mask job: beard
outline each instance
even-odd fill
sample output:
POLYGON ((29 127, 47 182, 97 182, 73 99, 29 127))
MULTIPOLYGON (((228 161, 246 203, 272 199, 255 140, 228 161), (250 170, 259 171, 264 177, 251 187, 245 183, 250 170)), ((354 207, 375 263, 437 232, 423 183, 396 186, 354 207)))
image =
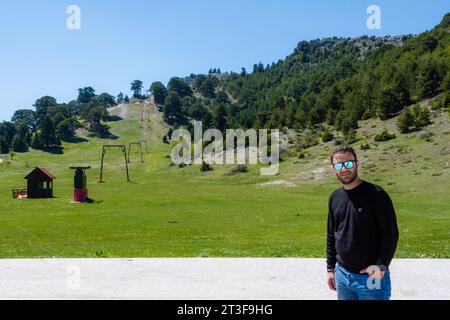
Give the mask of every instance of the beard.
POLYGON ((354 182, 358 175, 357 170, 356 168, 353 173, 347 176, 343 177, 339 174, 336 174, 337 177, 339 181, 343 184, 352 184, 350 183, 354 182))

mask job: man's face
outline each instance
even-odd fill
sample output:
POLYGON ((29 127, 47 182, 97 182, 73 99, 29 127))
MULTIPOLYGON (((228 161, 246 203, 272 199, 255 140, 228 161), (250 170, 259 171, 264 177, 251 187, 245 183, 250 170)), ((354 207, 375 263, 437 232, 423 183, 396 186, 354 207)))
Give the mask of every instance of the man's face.
MULTIPOLYGON (((344 166, 342 166, 342 170, 337 170, 333 169, 339 181, 344 184, 349 184, 353 182, 357 177, 358 174, 357 171, 359 165, 359 161, 355 161, 353 168, 349 169, 344 166)), ((355 158, 352 153, 348 152, 344 153, 339 153, 333 156, 333 164, 339 163, 343 163, 349 160, 355 160, 355 158)))

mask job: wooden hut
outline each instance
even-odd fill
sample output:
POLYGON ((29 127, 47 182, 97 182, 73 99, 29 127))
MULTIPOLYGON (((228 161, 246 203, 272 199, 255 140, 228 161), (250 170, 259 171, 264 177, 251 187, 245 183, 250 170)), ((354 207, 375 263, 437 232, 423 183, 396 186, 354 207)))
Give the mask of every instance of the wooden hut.
POLYGON ((37 167, 24 178, 28 180, 27 181, 27 198, 53 198, 53 180, 56 177, 46 169, 42 167, 37 167))

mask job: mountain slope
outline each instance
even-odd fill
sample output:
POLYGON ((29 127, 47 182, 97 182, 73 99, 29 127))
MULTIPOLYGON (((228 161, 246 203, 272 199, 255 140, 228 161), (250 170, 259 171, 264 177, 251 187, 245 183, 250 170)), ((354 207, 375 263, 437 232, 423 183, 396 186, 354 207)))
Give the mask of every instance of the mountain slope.
MULTIPOLYGON (((281 60, 266 67, 261 63, 255 64, 253 72, 249 74, 244 71, 239 74, 234 72, 220 77, 216 74, 189 76, 194 92, 193 96, 179 93, 180 103, 175 104, 180 111, 179 119, 184 117, 203 121, 212 127, 279 128, 301 129, 310 128, 319 128, 323 124, 333 126, 345 134, 357 128, 357 120, 379 117, 384 120, 396 115, 406 106, 441 95, 447 109, 450 102, 450 34, 448 25, 449 13, 435 28, 415 36, 405 36, 376 38, 372 37, 348 38, 331 38, 299 43, 292 54, 281 60)), ((170 101, 167 113, 174 109, 174 96, 180 91, 168 85, 170 101)), ((175 126, 184 125, 190 128, 186 121, 172 121, 175 126)))
MULTIPOLYGON (((150 130, 140 127, 142 105, 127 104, 114 111, 128 116, 122 120, 108 123, 113 134, 120 136, 116 141, 90 138, 89 142, 75 143, 63 143, 64 154, 51 154, 33 150, 27 153, 18 153, 8 166, 5 160, 0 166, 2 181, 0 185, 0 231, 2 238, 0 257, 151 257, 250 256, 275 257, 288 256, 323 257, 328 194, 339 186, 329 171, 328 155, 334 145, 330 142, 308 148, 309 155, 302 159, 284 154, 279 176, 259 176, 259 166, 249 166, 249 172, 230 176, 226 175, 232 166, 214 165, 212 172, 200 172, 198 166, 170 167, 170 145, 163 144, 160 134, 168 128, 161 120, 162 115, 155 110, 150 130), (23 178, 35 164, 44 166, 57 177, 54 183, 55 199, 11 199, 11 188, 25 185, 23 178), (130 168, 131 183, 126 182, 123 158, 118 151, 107 153, 104 178, 106 183, 98 183, 101 148, 104 143, 125 144, 149 137, 149 153, 144 155, 144 163, 140 163, 138 154, 132 152, 130 168), (87 172, 89 196, 95 200, 92 204, 71 204, 73 173, 68 166, 79 163, 92 165, 92 169, 87 172)), ((374 145, 372 136, 385 128, 395 130, 395 120, 382 121, 373 119, 362 122, 355 148, 367 140, 373 147, 365 152, 357 149, 362 161, 361 177, 382 185, 392 196, 398 215, 401 234, 397 257, 449 257, 449 180, 448 149, 449 119, 447 113, 433 112, 432 124, 424 129, 435 133, 430 143, 417 136, 420 132, 374 145)))

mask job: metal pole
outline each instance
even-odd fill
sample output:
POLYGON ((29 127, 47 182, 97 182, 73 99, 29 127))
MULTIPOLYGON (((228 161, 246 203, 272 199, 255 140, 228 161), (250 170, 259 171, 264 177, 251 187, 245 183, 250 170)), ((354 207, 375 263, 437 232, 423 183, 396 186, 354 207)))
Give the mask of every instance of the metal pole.
POLYGON ((125 159, 126 171, 127 177, 127 181, 130 182, 128 168, 127 158, 126 151, 126 147, 124 146, 121 148, 124 154, 125 159))
POLYGON ((105 150, 105 146, 103 146, 102 151, 101 166, 100 177, 100 181, 98 182, 102 183, 103 182, 102 180, 103 166, 104 156, 106 152, 105 150))
POLYGON ((128 153, 127 162, 130 163, 130 155, 131 151, 130 153, 131 146, 131 143, 129 143, 128 149, 128 153))
POLYGON ((146 152, 148 155, 148 148, 147 141, 145 140, 141 140, 141 143, 145 143, 146 148, 146 152))

